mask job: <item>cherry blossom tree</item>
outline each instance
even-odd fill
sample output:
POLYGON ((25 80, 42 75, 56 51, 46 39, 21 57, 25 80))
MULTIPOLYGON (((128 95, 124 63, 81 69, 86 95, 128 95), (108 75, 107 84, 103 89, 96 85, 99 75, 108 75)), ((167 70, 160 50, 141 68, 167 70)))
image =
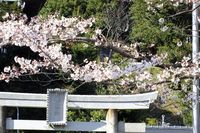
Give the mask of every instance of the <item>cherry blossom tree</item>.
POLYGON ((191 59, 188 57, 184 57, 183 61, 170 66, 168 66, 163 63, 163 59, 167 58, 167 54, 159 55, 161 56, 155 55, 149 56, 148 58, 137 51, 135 47, 138 44, 133 44, 130 46, 120 44, 120 42, 113 42, 106 39, 101 33, 101 29, 96 29, 93 34, 94 35, 90 38, 79 36, 84 33, 91 32, 90 27, 95 23, 95 19, 93 18, 85 20, 80 20, 77 18, 63 18, 59 19, 55 16, 50 16, 45 20, 40 18, 36 18, 28 25, 24 25, 24 19, 15 20, 15 16, 10 15, 8 21, 1 22, 0 27, 0 46, 2 47, 6 45, 15 45, 20 47, 24 46, 29 47, 33 52, 38 53, 41 58, 40 60, 32 60, 21 57, 16 56, 14 60, 16 64, 19 64, 19 66, 14 65, 12 66, 6 66, 1 74, 1 80, 5 80, 8 81, 13 78, 17 78, 24 74, 36 74, 42 72, 43 68, 48 69, 58 69, 64 73, 68 73, 67 78, 74 80, 78 80, 88 82, 97 81, 95 82, 100 82, 108 80, 117 79, 128 76, 134 72, 137 75, 129 81, 134 82, 142 83, 145 87, 153 85, 158 83, 153 82, 155 77, 149 72, 148 73, 148 68, 153 67, 160 67, 164 70, 158 74, 156 78, 158 82, 178 82, 179 78, 191 77, 191 76, 199 74, 199 64, 197 59, 196 64, 191 64, 191 59), (67 44, 65 42, 93 42, 94 47, 108 47, 112 49, 120 54, 130 58, 127 65, 123 67, 117 64, 113 64, 112 62, 102 62, 98 63, 95 61, 89 61, 85 60, 86 65, 82 66, 75 64, 72 60, 72 55, 63 53, 62 50, 62 46, 67 44), (144 80, 146 84, 143 82, 144 80))
MULTIPOLYGON (((46 18, 38 17, 34 17, 29 24, 23 24, 27 19, 23 16, 18 16, 11 14, 7 14, 3 16, 4 21, 0 22, 0 46, 1 50, 8 46, 25 47, 37 55, 37 58, 31 58, 24 56, 24 57, 17 55, 13 58, 13 63, 4 67, 0 74, 0 80, 8 82, 20 80, 23 81, 25 76, 44 75, 49 79, 44 83, 61 80, 67 83, 69 81, 79 81, 82 83, 92 83, 90 82, 103 83, 107 85, 112 84, 122 88, 129 93, 136 93, 129 88, 137 89, 141 91, 148 91, 157 90, 161 88, 165 88, 161 95, 161 102, 165 102, 166 97, 171 92, 166 85, 171 85, 178 86, 180 90, 188 94, 186 85, 190 84, 193 76, 200 77, 199 59, 200 61, 200 53, 196 56, 195 63, 189 55, 185 55, 182 60, 171 63, 165 61, 168 57, 168 53, 157 54, 150 51, 143 52, 139 49, 142 42, 127 43, 103 34, 102 30, 95 26, 95 18, 84 19, 80 18, 70 18, 60 17, 56 15, 51 15, 46 18), (111 49, 113 53, 116 53, 122 57, 116 62, 111 59, 106 59, 102 62, 95 60, 84 59, 83 64, 77 64, 73 59, 72 54, 62 49, 70 46, 68 45, 80 45, 77 43, 84 43, 85 47, 89 45, 96 49, 103 48, 107 48, 111 49)), ((152 3, 156 0, 146 0, 149 5, 148 10, 153 11, 158 8, 162 8, 162 3, 152 3)), ((160 31, 164 33, 170 29, 169 25, 165 25, 166 20, 165 18, 161 18, 156 21, 163 26, 160 31)), ((181 3, 186 2, 184 3, 189 4, 193 1, 171 0, 173 6, 175 7, 181 3)), ((189 93, 186 98, 186 101, 190 101, 195 94, 189 93)), ((184 45, 181 40, 177 42, 177 47, 181 47, 184 45)), ((149 49, 155 47, 155 44, 149 44, 149 49)), ((191 12, 191 10, 182 12, 173 15, 178 15, 182 13, 191 12)), ((127 25, 124 29, 129 28, 127 25)))
MULTIPOLYGON (((62 79, 65 80, 77 80, 85 82, 101 82, 120 79, 120 85, 129 85, 134 83, 138 88, 145 88, 148 90, 155 89, 158 85, 171 82, 176 83, 183 79, 190 79, 193 75, 198 76, 200 71, 199 66, 199 60, 198 55, 195 63, 192 64, 191 57, 184 57, 183 60, 174 64, 165 64, 164 59, 168 58, 166 53, 159 55, 153 55, 150 53, 141 53, 137 49, 138 43, 131 44, 127 45, 119 41, 114 41, 107 38, 102 34, 100 29, 91 30, 95 20, 94 18, 84 20, 77 18, 67 18, 54 16, 50 16, 46 19, 39 18, 33 18, 30 24, 24 25, 25 17, 18 18, 12 14, 7 14, 3 17, 6 21, 0 22, 0 47, 3 47, 7 45, 13 45, 21 47, 29 47, 34 53, 38 53, 40 59, 28 59, 24 57, 14 57, 15 64, 11 66, 6 66, 2 72, 1 71, 0 79, 8 82, 24 75, 31 75, 44 73, 48 70, 56 69, 64 75, 62 79), (126 66, 114 63, 112 61, 102 62, 84 60, 85 64, 82 66, 74 63, 72 59, 72 55, 63 52, 62 47, 67 45, 68 42, 85 42, 97 48, 109 48, 126 58, 126 66), (154 67, 159 68, 159 72, 155 75, 149 69, 154 67), (84 37, 84 35, 88 33, 93 34, 91 37, 84 37)), ((183 1, 171 1, 174 3, 179 3, 183 1)), ((165 20, 164 19, 157 20, 161 23, 165 20)), ((147 2, 151 5, 151 1, 147 2)), ((189 3, 192 1, 187 1, 185 2, 189 3)), ((178 46, 182 46, 180 42, 178 46)))

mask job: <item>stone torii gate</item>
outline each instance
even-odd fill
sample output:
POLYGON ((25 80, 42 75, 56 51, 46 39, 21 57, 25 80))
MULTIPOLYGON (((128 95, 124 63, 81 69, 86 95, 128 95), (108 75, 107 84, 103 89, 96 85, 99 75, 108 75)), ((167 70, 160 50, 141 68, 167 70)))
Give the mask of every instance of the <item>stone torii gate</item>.
POLYGON ((117 110, 132 109, 148 109, 150 104, 154 101, 157 97, 158 92, 152 92, 140 94, 128 95, 69 95, 65 90, 57 89, 51 89, 45 94, 22 93, 0 92, 0 132, 5 133, 9 130, 38 130, 61 131, 91 131, 96 132, 119 133, 145 133, 145 123, 132 123, 118 122, 118 115, 117 110), (78 109, 108 109, 107 115, 105 121, 97 122, 66 122, 67 114, 67 108, 78 109), (43 108, 47 108, 47 120, 14 120, 11 118, 5 118, 5 111, 6 107, 20 107, 43 108))

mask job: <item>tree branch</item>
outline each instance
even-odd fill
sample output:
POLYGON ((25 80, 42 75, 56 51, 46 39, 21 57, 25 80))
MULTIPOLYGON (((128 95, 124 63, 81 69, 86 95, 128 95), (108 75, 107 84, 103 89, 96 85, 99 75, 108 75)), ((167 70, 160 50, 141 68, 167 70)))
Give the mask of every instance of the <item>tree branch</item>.
POLYGON ((182 11, 177 13, 173 15, 168 16, 170 17, 174 17, 185 13, 189 13, 192 12, 200 7, 200 5, 199 5, 193 9, 189 10, 182 11))
POLYGON ((51 39, 49 40, 49 44, 55 44, 53 43, 63 42, 67 43, 71 42, 76 43, 74 42, 85 43, 94 43, 98 41, 95 39, 83 37, 76 37, 74 38, 60 39, 51 39))
POLYGON ((53 39, 49 40, 49 44, 51 44, 61 42, 67 43, 71 42, 76 43, 74 42, 85 43, 94 43, 98 41, 102 42, 101 43, 100 45, 95 45, 95 47, 103 48, 107 48, 111 49, 115 52, 120 54, 121 55, 125 57, 134 59, 138 61, 142 61, 140 60, 145 59, 152 57, 150 56, 146 57, 148 56, 142 57, 144 56, 137 57, 134 55, 129 52, 131 51, 125 50, 121 47, 118 47, 111 44, 110 42, 106 41, 101 41, 97 39, 82 37, 75 37, 75 38, 59 39, 55 40, 57 39, 53 39))

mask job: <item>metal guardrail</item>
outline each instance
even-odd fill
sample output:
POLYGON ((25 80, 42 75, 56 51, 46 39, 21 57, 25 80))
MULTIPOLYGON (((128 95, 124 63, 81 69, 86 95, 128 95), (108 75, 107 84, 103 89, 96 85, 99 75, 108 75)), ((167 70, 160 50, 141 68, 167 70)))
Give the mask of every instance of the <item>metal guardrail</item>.
POLYGON ((184 126, 147 126, 146 129, 146 133, 193 133, 192 127, 184 126))

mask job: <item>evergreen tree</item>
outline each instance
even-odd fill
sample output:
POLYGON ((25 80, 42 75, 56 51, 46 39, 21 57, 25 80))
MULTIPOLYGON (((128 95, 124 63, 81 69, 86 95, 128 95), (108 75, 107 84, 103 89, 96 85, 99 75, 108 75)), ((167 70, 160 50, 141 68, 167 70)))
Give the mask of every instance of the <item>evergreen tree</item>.
POLYGON ((192 27, 187 27, 190 25, 191 21, 191 15, 186 15, 184 14, 180 16, 170 17, 172 15, 177 13, 178 11, 183 10, 187 7, 185 4, 182 4, 177 7, 174 7, 171 2, 172 1, 166 0, 154 0, 150 1, 153 3, 148 3, 144 0, 134 0, 130 10, 131 14, 132 25, 131 29, 130 40, 133 42, 141 42, 141 44, 140 48, 144 51, 148 51, 147 47, 148 48, 151 47, 152 43, 156 49, 157 50, 152 52, 160 54, 166 52, 168 53, 168 62, 176 62, 176 61, 181 59, 184 55, 188 55, 189 54, 191 49, 189 32, 187 31, 192 27), (184 15, 184 20, 183 18, 184 15))

